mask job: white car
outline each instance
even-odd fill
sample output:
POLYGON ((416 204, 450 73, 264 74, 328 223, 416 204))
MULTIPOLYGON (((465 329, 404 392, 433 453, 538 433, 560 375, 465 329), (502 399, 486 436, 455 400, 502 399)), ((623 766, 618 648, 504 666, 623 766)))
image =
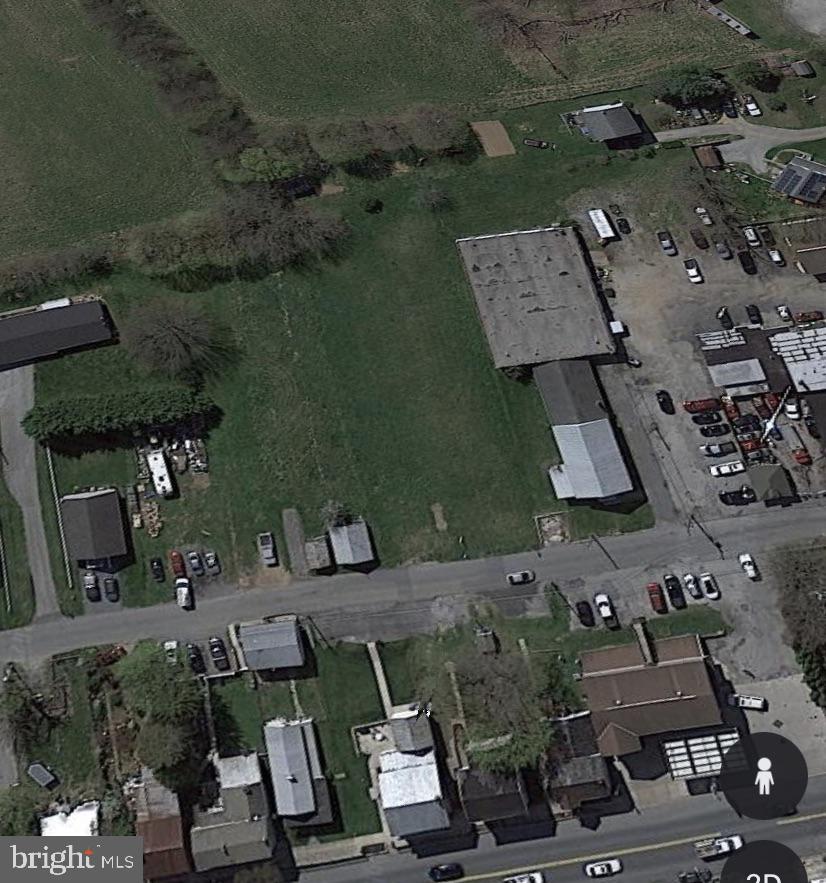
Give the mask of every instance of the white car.
POLYGON ((709 226, 713 225, 713 220, 706 209, 701 206, 697 206, 694 210, 695 213, 704 225, 709 226))
POLYGON ((700 269, 698 262, 694 259, 689 259, 684 261, 684 267, 690 281, 695 284, 700 284, 704 282, 704 278, 700 269))
POLYGON ((790 396, 785 399, 784 406, 784 414, 791 420, 798 420, 802 419, 802 410, 798 399, 790 396))
POLYGON ((785 266, 786 261, 782 253, 778 249, 774 248, 768 249, 768 254, 771 261, 778 266, 785 266))
POLYGON ((179 607, 186 610, 191 610, 193 607, 193 602, 192 587, 190 579, 186 577, 180 577, 175 580, 176 596, 176 600, 179 607))
POLYGON ((544 883, 545 878, 543 872, 539 871, 533 871, 526 873, 511 877, 505 878, 501 883, 544 883))
POLYGON ((507 574, 507 580, 510 585, 514 586, 532 583, 535 579, 535 573, 530 570, 523 570, 525 571, 514 572, 507 574))
POLYGON ((695 576, 691 573, 685 573, 682 578, 683 584, 686 591, 690 596, 696 600, 703 599, 703 592, 695 576))
POLYGON ((175 640, 168 640, 163 643, 163 648, 167 661, 172 664, 176 663, 178 660, 178 642, 175 640))
POLYGON ((620 859, 616 858, 601 861, 588 863, 583 866, 583 870, 586 876, 591 878, 595 878, 611 876, 622 872, 623 867, 620 859))
POLYGON ((757 104, 753 96, 749 95, 743 95, 743 105, 745 110, 748 115, 758 117, 762 115, 762 111, 757 104))
POLYGON ((711 600, 716 600, 720 598, 720 591, 716 579, 712 573, 705 572, 700 574, 699 579, 700 585, 706 597, 711 600))
POLYGON ((756 581, 760 579, 760 573, 753 558, 750 553, 745 552, 740 554, 738 558, 740 565, 747 577, 751 580, 756 581))
POLYGON ((616 614, 611 600, 607 594, 603 593, 599 593, 594 596, 594 606, 598 614, 607 625, 616 622, 616 614))
POLYGON ((740 460, 733 460, 725 463, 713 465, 709 467, 710 474, 715 477, 723 477, 740 473, 746 471, 745 464, 740 460))
POLYGON ((790 308, 786 304, 776 305, 776 311, 779 317, 784 321, 791 322, 793 318, 790 308))
POLYGON ((757 247, 761 245, 761 240, 753 227, 747 226, 742 228, 742 231, 748 245, 753 247, 757 247))
POLYGON ((768 710, 768 702, 764 697, 734 693, 728 696, 727 701, 729 706, 739 708, 743 708, 753 710, 764 711, 768 710))

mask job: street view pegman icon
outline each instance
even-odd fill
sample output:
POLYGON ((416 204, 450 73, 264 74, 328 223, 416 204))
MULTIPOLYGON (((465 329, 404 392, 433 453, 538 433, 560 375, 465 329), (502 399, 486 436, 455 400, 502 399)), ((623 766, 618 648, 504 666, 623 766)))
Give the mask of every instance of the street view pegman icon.
POLYGON ((767 757, 761 757, 758 761, 758 772, 755 779, 755 785, 758 785, 760 796, 766 796, 770 795, 772 785, 774 784, 774 778, 771 771, 772 765, 771 759, 767 757))

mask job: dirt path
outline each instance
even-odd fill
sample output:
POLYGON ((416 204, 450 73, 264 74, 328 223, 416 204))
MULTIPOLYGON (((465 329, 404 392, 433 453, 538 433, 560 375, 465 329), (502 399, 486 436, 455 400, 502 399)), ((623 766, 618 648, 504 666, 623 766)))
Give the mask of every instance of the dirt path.
POLYGON ((810 33, 818 35, 826 35, 826 4, 821 0, 786 0, 786 8, 789 18, 802 29, 810 33))

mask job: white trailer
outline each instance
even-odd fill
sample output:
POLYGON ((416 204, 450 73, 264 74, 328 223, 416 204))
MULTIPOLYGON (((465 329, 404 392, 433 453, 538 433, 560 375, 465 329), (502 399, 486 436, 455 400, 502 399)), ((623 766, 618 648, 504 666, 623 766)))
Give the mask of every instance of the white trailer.
POLYGON ((165 456, 163 451, 151 451, 147 456, 147 461, 155 490, 158 495, 165 497, 170 497, 174 494, 174 489, 171 476, 165 456))
POLYGON ((593 209, 588 211, 589 218, 599 238, 600 244, 615 240, 617 235, 606 212, 601 209, 593 209))

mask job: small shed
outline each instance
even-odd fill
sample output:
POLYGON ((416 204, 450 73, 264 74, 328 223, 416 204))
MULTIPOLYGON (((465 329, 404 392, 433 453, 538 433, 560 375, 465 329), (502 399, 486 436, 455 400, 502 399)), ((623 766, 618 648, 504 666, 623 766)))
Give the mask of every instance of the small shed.
POLYGON ((375 555, 367 523, 360 517, 347 524, 339 525, 330 528, 328 533, 335 561, 338 565, 356 565, 375 561, 375 555))
POLYGON ((700 166, 705 169, 717 170, 722 169, 724 164, 719 150, 714 145, 705 145, 694 148, 695 155, 700 166))
POLYGON ((326 535, 321 536, 308 539, 305 543, 305 555, 308 567, 312 570, 323 570, 330 567, 332 563, 331 553, 326 535))
POLYGON ((815 73, 814 69, 809 61, 805 60, 798 60, 790 63, 790 68, 798 77, 814 77, 815 73))

